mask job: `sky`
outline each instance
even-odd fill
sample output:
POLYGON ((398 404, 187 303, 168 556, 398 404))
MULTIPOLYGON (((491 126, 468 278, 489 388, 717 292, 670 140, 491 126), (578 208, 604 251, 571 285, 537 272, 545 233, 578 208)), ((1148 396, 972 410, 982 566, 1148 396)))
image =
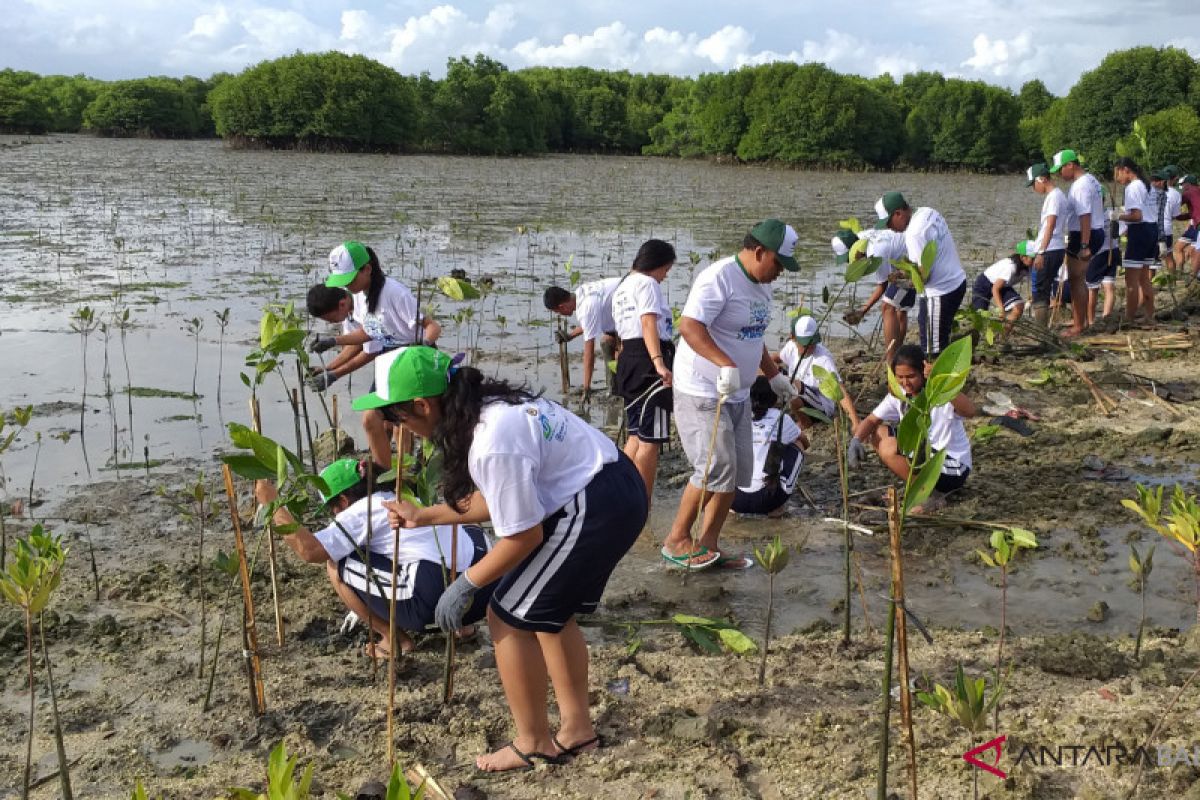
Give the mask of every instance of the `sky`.
POLYGON ((676 2, 616 0, 582 3, 553 0, 423 2, 419 0, 61 0, 6 0, 0 19, 0 66, 48 74, 85 74, 107 80, 155 75, 208 75, 220 71, 236 72, 261 61, 292 53, 334 50, 367 55, 406 74, 444 75, 447 58, 483 52, 514 69, 530 66, 579 66, 692 76, 772 61, 821 62, 840 72, 870 76, 927 70, 1016 88, 1038 77, 1056 94, 1064 94, 1082 73, 1097 66, 1107 52, 1143 44, 1180 47, 1200 58, 1200 4, 1179 0, 1138 0, 1134 17, 1128 3, 1106 0, 1057 4, 1043 0, 884 0, 852 4, 798 0, 787 2, 676 2))

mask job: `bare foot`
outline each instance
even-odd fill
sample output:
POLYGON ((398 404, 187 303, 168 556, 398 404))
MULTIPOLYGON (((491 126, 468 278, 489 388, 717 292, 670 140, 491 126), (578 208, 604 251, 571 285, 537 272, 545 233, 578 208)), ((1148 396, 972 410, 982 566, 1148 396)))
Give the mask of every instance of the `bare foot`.
MULTIPOLYGON (((391 650, 388 640, 382 637, 378 642, 373 643, 369 642, 364 646, 364 654, 369 658, 387 659, 390 656, 391 650)), ((415 648, 415 644, 411 637, 402 631, 397 631, 397 637, 400 643, 400 655, 407 655, 413 652, 415 648)))
MULTIPOLYGON (((548 763, 558 763, 558 757, 550 755, 540 750, 532 749, 528 751, 520 749, 515 743, 510 743, 488 754, 477 757, 476 762, 476 767, 485 772, 524 771, 534 769, 536 760, 542 760, 548 763)), ((544 743, 548 751, 553 749, 553 740, 544 743)))

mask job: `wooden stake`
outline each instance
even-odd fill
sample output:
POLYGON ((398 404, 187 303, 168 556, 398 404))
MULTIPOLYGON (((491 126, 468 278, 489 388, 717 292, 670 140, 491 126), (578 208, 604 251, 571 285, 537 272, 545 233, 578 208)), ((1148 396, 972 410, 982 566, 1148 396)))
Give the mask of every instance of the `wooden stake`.
MULTIPOLYGON (((277 573, 277 563, 275 545, 275 538, 270 529, 272 524, 268 521, 266 527, 266 532, 268 544, 269 570, 277 645, 282 648, 284 643, 284 627, 279 600, 277 573)), ((251 416, 254 433, 262 434, 261 412, 257 398, 251 398, 251 416)))
POLYGON ((1112 415, 1108 405, 1111 402, 1114 411, 1116 407, 1115 401, 1108 399, 1095 383, 1079 365, 1078 363, 1073 361, 1068 362, 1079 378, 1088 388, 1101 412, 1106 416, 1112 415))
POLYGON ((301 424, 299 389, 294 387, 291 391, 291 403, 293 411, 295 441, 297 458, 303 462, 304 458, 304 451, 301 424))
POLYGON ((334 433, 335 446, 334 453, 334 460, 340 457, 340 438, 338 397, 335 393, 332 398, 332 418, 331 422, 334 433))
MULTIPOLYGON (((558 342, 561 384, 561 388, 564 400, 564 403, 568 400, 570 388, 570 373, 567 352, 567 345, 565 341, 558 342)), ((560 321, 559 330, 563 331, 564 329, 560 321)))
MULTIPOLYGON (((396 624, 395 620, 396 600, 396 587, 398 579, 398 571, 397 556, 399 551, 400 529, 398 525, 393 527, 393 544, 388 626, 389 634, 389 658, 388 703, 386 720, 387 742, 387 753, 389 769, 395 766, 395 747, 394 724, 396 659, 396 624)), ((394 432, 395 441, 398 452, 398 460, 395 475, 394 493, 397 500, 402 497, 403 485, 403 458, 400 449, 403 426, 396 426, 394 432)), ((337 408, 335 395, 333 408, 336 430, 336 420, 337 408)))
MULTIPOLYGON (((444 669, 444 679, 443 704, 449 704, 453 691, 454 664, 457 632, 451 632, 447 634, 446 653, 446 661, 444 669)), ((451 562, 449 578, 447 585, 454 582, 457 577, 457 550, 459 526, 456 522, 452 527, 451 546, 451 562)))
POLYGON ((899 678, 901 719, 904 729, 908 755, 911 799, 917 800, 917 788, 916 748, 912 724, 912 702, 909 683, 909 669, 906 627, 905 599, 901 542, 901 525, 899 503, 896 490, 893 486, 889 491, 889 527, 891 554, 892 595, 894 604, 898 609, 895 615, 899 678))
POLYGON ((258 650, 254 608, 248 565, 231 470, 228 465, 223 465, 222 470, 235 538, 235 544, 239 561, 239 571, 243 592, 243 657, 247 664, 250 687, 251 709, 255 716, 261 716, 265 711, 265 694, 258 650))

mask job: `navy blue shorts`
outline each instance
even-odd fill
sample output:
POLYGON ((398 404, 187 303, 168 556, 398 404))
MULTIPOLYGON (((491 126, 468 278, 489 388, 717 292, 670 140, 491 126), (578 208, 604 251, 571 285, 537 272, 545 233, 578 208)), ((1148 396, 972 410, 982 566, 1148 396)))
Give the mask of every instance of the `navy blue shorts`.
POLYGON ((961 306, 966 294, 966 283, 965 278, 958 288, 947 294, 937 297, 923 296, 919 298, 918 320, 921 346, 931 360, 950 344, 955 316, 961 306))
POLYGON ((1124 256, 1125 268, 1127 272, 1132 269, 1138 269, 1148 265, 1154 261, 1158 254, 1157 239, 1157 224, 1148 222, 1129 223, 1126 236, 1126 248, 1124 256))
POLYGON ((883 301, 893 307, 906 311, 912 309, 916 303, 917 298, 917 294, 914 288, 901 286, 896 284, 888 284, 883 296, 883 301))
POLYGON ((783 446, 779 467, 779 481, 773 485, 765 485, 756 492, 748 492, 737 488, 732 505, 732 510, 739 514, 765 515, 775 511, 786 503, 795 487, 803 461, 803 453, 794 443, 783 446))
MULTIPOLYGON (((1092 254, 1096 254, 1104 246, 1105 238, 1105 232, 1103 227, 1091 228, 1088 243, 1089 249, 1092 254)), ((1067 254, 1072 257, 1078 257, 1080 252, 1081 240, 1081 235, 1080 231, 1069 231, 1067 236, 1066 249, 1067 254)))
MULTIPOLYGON (((992 292, 993 288, 993 283, 987 279, 986 275, 980 274, 973 285, 972 290, 972 309, 980 311, 987 310, 993 302, 992 292)), ((1025 302, 1020 294, 1010 285, 1006 284, 1001 290, 1001 298, 1003 302, 1003 310, 1007 311, 1012 309, 1016 304, 1025 302)))
POLYGON ((1066 255, 1066 250, 1054 250, 1043 253, 1043 266, 1039 269, 1034 267, 1031 272, 1032 296, 1035 305, 1048 305, 1054 295, 1052 286, 1066 255))
POLYGON ((965 485, 970 473, 970 468, 964 468, 964 471, 959 474, 948 474, 944 472, 940 474, 934 488, 938 492, 942 494, 947 494, 959 490, 965 485))
POLYGON ((1106 251, 1095 255, 1089 261, 1086 274, 1086 285, 1089 290, 1095 290, 1101 288, 1102 283, 1115 283, 1118 269, 1122 262, 1122 254, 1118 247, 1113 247, 1106 251))
POLYGON ((1181 240, 1190 244, 1194 245, 1197 240, 1198 228, 1197 224, 1191 224, 1181 236, 1181 240))
MULTIPOLYGON (((396 614, 396 628, 408 631, 421 631, 433 624, 436 605, 444 590, 444 578, 441 564, 432 561, 420 560, 400 564, 397 569, 396 614)), ((371 553, 371 565, 374 575, 368 579, 362 562, 355 552, 338 562, 338 576, 368 607, 372 615, 386 622, 389 618, 392 560, 381 553, 371 553)), ((481 588, 476 592, 472 605, 464 616, 463 625, 470 624, 482 620, 496 583, 481 588)), ((475 564, 486 555, 488 548, 486 534, 477 525, 465 525, 460 528, 460 535, 468 535, 474 548, 471 564, 475 564)), ((465 570, 469 565, 458 564, 459 570, 465 570)))
POLYGON ((543 520, 543 541, 524 561, 501 578, 491 600, 491 609, 502 621, 515 628, 538 632, 558 633, 576 614, 589 613, 596 609, 612 571, 640 534, 648 517, 648 500, 645 485, 632 461, 622 453, 618 453, 618 460, 605 465, 589 484, 564 506, 543 520))

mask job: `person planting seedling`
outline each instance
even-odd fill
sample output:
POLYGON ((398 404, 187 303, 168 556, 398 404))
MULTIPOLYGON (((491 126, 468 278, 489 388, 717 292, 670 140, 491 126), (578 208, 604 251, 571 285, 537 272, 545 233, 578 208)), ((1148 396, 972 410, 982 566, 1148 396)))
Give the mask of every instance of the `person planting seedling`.
MULTIPOLYGON (((274 482, 264 479, 256 480, 255 495, 260 504, 274 507, 272 517, 276 525, 290 532, 283 539, 304 562, 319 564, 324 562, 331 583, 342 602, 381 637, 377 644, 368 644, 368 653, 385 658, 394 643, 389 641, 389 610, 391 595, 395 594, 396 630, 401 654, 412 651, 414 644, 407 631, 420 632, 433 622, 435 608, 443 591, 443 555, 450 557, 452 532, 448 525, 422 526, 402 531, 398 550, 394 550, 394 538, 382 500, 395 500, 394 492, 378 489, 369 504, 367 480, 358 461, 344 458, 330 464, 320 474, 329 491, 322 494, 323 506, 335 516, 329 525, 314 532, 298 524, 287 508, 277 502, 278 496, 274 482), (397 582, 392 589, 393 559, 396 563, 397 582)), ((476 525, 465 525, 458 540, 457 564, 476 564, 489 552, 488 536, 476 525)), ((484 585, 476 595, 474 604, 464 609, 462 623, 468 626, 482 618, 493 585, 484 585)), ((460 637, 474 632, 469 628, 459 628, 460 637)))
POLYGON ((639 535, 647 519, 648 497, 636 467, 609 439, 563 407, 499 380, 487 379, 477 368, 455 366, 448 356, 428 347, 414 346, 387 353, 375 361, 376 391, 354 400, 355 410, 378 409, 392 424, 403 424, 422 438, 431 438, 443 453, 442 504, 421 508, 407 501, 386 501, 394 524, 409 529, 429 525, 472 524, 489 520, 499 540, 487 555, 461 573, 440 598, 434 615, 443 631, 456 630, 481 588, 499 580, 490 600, 487 617, 501 679, 517 729, 513 741, 475 760, 477 768, 490 772, 531 769, 536 760, 553 761, 601 746, 588 708, 588 649, 575 617, 596 608, 612 570, 639 535), (547 677, 553 683, 561 726, 552 735, 547 708, 547 677))

